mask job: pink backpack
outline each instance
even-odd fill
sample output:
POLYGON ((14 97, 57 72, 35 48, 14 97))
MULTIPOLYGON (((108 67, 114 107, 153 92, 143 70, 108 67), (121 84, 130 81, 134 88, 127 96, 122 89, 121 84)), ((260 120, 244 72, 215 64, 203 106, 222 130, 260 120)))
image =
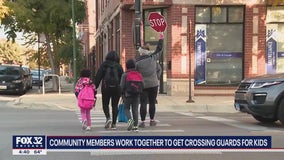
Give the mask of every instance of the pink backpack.
POLYGON ((84 85, 84 86, 80 91, 78 97, 78 106, 81 108, 85 109, 89 109, 93 108, 93 107, 95 103, 94 92, 95 92, 93 87, 91 86, 93 85, 84 85))

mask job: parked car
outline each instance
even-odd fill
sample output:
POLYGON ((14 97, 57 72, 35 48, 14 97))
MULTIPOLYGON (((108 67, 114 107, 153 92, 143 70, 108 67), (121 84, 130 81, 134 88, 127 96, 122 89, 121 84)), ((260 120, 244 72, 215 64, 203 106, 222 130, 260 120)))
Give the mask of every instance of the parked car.
POLYGON ((16 93, 20 95, 24 94, 27 90, 28 82, 28 75, 23 69, 20 65, 5 65, 1 64, 0 67, 0 92, 7 93, 16 93))
POLYGON ((28 79, 27 84, 27 89, 32 89, 33 84, 32 86, 33 79, 31 71, 29 67, 27 66, 22 66, 22 67, 27 74, 28 74, 28 78, 26 79, 28 79))
POLYGON ((237 110, 250 114, 257 120, 264 123, 270 123, 274 122, 278 120, 284 125, 284 73, 277 74, 272 74, 260 76, 244 79, 240 84, 238 88, 235 93, 235 99, 234 105, 237 110))
MULTIPOLYGON (((31 70, 33 80, 32 83, 34 85, 40 85, 41 87, 42 83, 43 79, 44 79, 44 75, 47 74, 45 70, 41 69, 39 73, 39 70, 37 69, 33 70, 31 70), (39 76, 40 74, 40 78, 39 76)), ((45 77, 45 81, 47 81, 47 77, 45 77)))

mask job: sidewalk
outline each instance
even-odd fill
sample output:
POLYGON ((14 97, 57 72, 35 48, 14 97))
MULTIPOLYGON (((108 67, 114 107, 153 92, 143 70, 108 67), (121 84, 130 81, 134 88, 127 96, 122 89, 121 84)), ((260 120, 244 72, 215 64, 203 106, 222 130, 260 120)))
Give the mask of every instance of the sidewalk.
MULTIPOLYGON (((172 112, 170 111, 178 112, 176 111, 187 112, 215 112, 232 113, 236 112, 233 105, 233 96, 197 96, 193 98, 194 103, 187 103, 188 97, 176 96, 158 95, 157 112, 161 111, 165 111, 172 112)), ((64 93, 60 94, 56 93, 50 93, 46 94, 34 94, 24 95, 18 98, 12 99, 9 100, 8 104, 15 106, 13 107, 35 108, 44 107, 42 108, 57 109, 70 110, 70 111, 78 109, 77 105, 77 101, 73 93, 64 93)), ((102 110, 101 94, 97 94, 96 110, 102 110)))
MULTIPOLYGON (((210 112, 229 113, 233 113, 238 112, 234 108, 234 96, 197 96, 193 97, 194 103, 187 103, 188 97, 186 96, 168 96, 163 94, 159 94, 157 99, 158 101, 157 108, 157 112, 167 111, 168 112, 210 112)), ((74 94, 71 90, 73 88, 73 84, 62 83, 62 90, 65 90, 61 94, 53 92, 54 93, 46 93, 44 94, 36 92, 37 93, 26 94, 17 98, 13 98, 7 99, 9 105, 14 107, 29 108, 35 108, 39 109, 39 107, 43 108, 56 109, 60 109, 73 111, 78 109, 77 105, 77 101, 74 94)), ((96 107, 96 111, 102 111, 101 94, 98 94, 97 97, 96 107)), ((4 98, 0 96, 0 100, 5 100, 5 96, 4 98)))

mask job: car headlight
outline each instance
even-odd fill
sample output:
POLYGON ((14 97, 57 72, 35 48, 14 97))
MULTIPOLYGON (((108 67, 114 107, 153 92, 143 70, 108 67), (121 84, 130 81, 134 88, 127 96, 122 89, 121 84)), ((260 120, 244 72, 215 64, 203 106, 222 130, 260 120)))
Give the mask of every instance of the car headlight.
POLYGON ((260 88, 269 87, 275 85, 281 84, 283 82, 279 81, 276 81, 272 82, 256 82, 252 84, 251 88, 260 88))
POLYGON ((15 80, 11 81, 14 83, 22 83, 22 80, 15 80))

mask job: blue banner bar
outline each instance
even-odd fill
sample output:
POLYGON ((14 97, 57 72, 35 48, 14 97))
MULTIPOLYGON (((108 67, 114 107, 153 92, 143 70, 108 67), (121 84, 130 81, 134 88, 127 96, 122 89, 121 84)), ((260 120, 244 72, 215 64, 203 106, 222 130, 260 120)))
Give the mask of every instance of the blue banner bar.
POLYGON ((65 150, 74 149, 271 149, 271 136, 86 136, 88 137, 82 136, 47 136, 47 150, 67 149, 65 150))

